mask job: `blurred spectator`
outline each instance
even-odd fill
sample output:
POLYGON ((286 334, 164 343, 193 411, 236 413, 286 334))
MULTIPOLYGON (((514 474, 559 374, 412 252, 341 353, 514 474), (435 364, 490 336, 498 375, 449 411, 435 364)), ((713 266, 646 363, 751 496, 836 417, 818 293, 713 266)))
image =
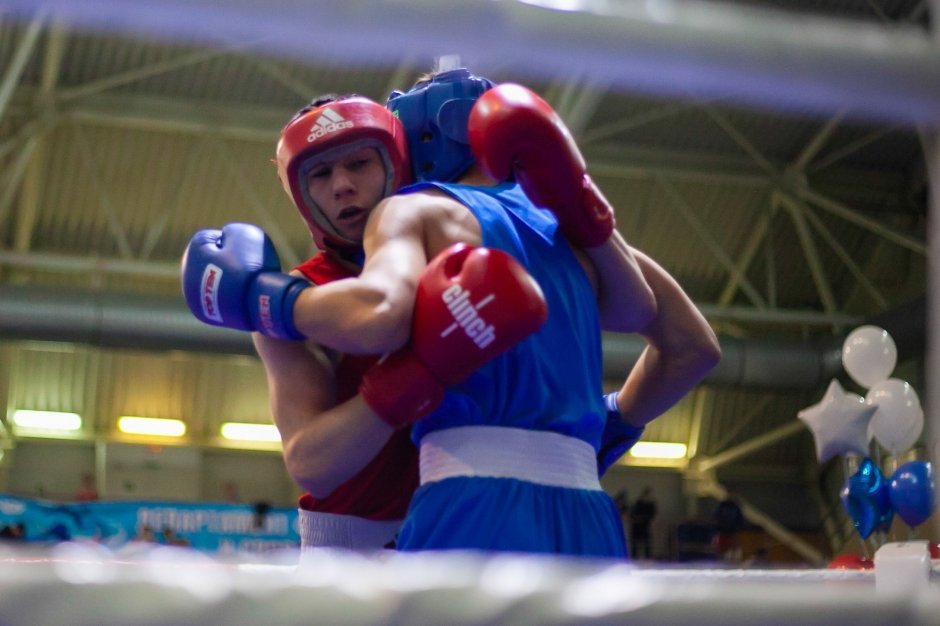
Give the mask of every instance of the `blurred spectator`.
POLYGON ((621 514, 621 517, 624 518, 624 523, 629 515, 629 504, 628 491, 624 489, 616 494, 613 498, 614 503, 617 507, 621 514))
POLYGON ((266 519, 271 507, 270 503, 262 501, 260 501, 254 504, 254 508, 253 525, 256 530, 260 530, 264 528, 266 519))
POLYGON ((742 562, 742 567, 755 568, 759 569, 769 567, 771 563, 769 551, 767 547, 761 546, 756 551, 750 558, 742 562))
POLYGON ((90 473, 86 472, 82 474, 81 480, 81 484, 75 494, 74 499, 77 502, 83 502, 96 501, 100 498, 96 488, 94 476, 90 473))
POLYGON ((630 541, 632 559, 639 559, 642 552, 643 558, 652 559, 651 530, 651 524, 657 513, 657 506, 652 494, 652 487, 646 486, 643 490, 630 509, 631 536, 630 541))
POLYGON ((240 503, 241 499, 239 493, 238 487, 233 481, 228 481, 223 484, 223 501, 230 503, 240 503))
MULTIPOLYGON (((622 489, 613 496, 613 501, 619 512, 622 524, 625 532, 629 530, 629 503, 628 492, 626 489, 622 489)), ((629 538, 627 535, 627 544, 629 547, 629 538)))
POLYGON ((736 494, 729 491, 726 496, 716 507, 713 513, 712 519, 715 528, 714 545, 719 559, 732 563, 740 563, 742 559, 742 552, 739 539, 739 533, 743 528, 745 520, 736 494))
POLYGON ((172 528, 168 526, 165 526, 162 531, 164 542, 167 545, 187 547, 191 545, 189 541, 182 537, 178 536, 172 528))
POLYGON ((152 527, 148 525, 143 525, 138 532, 138 534, 131 540, 135 542, 152 543, 159 543, 152 527))
POLYGON ((0 540, 18 541, 22 541, 26 539, 25 525, 22 521, 17 523, 4 526, 0 529, 0 540))

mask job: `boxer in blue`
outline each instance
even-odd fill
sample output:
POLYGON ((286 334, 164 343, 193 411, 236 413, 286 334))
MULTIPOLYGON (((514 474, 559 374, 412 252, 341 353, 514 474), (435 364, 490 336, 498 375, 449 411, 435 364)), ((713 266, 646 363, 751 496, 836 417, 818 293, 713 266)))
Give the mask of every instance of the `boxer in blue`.
POLYGON ((620 518, 595 478, 639 438, 644 425, 685 394, 718 361, 717 341, 707 323, 677 284, 647 256, 631 249, 613 228, 613 210, 587 176, 584 161, 557 115, 530 91, 514 86, 498 86, 461 69, 431 77, 405 94, 392 94, 387 105, 406 127, 416 181, 424 181, 401 192, 442 194, 472 212, 481 229, 483 245, 504 249, 525 262, 546 293, 550 314, 547 326, 449 392, 440 408, 413 428, 414 437, 421 449, 421 483, 400 536, 399 549, 483 548, 613 556, 622 556, 620 518), (650 344, 621 390, 600 399, 599 313, 606 329, 644 334, 650 344), (515 183, 492 186, 492 179, 521 181, 526 197, 515 183), (488 177, 481 178, 470 144, 488 177), (555 214, 535 209, 529 197, 555 214), (659 302, 645 306, 650 291, 659 302), (588 462, 597 453, 597 467, 588 462))

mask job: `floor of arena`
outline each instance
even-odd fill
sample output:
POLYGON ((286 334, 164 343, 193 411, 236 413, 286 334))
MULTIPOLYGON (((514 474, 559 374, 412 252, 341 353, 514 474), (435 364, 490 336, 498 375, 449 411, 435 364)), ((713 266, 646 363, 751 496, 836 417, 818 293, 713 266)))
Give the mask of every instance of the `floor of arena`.
POLYGON ((876 554, 874 570, 813 569, 719 569, 711 567, 652 567, 616 562, 539 556, 463 554, 363 554, 327 550, 305 553, 302 562, 295 551, 257 556, 215 557, 190 549, 132 545, 115 552, 94 544, 67 543, 41 549, 5 548, 0 553, 0 624, 144 625, 157 624, 591 624, 610 623, 694 625, 795 624, 816 625, 940 625, 940 562, 910 551, 885 559, 876 554))

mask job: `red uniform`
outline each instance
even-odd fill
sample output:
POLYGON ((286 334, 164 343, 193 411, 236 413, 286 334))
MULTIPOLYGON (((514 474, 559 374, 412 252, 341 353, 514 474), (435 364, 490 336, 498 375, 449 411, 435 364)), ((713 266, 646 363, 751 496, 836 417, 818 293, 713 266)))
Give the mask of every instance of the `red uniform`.
MULTIPOLYGON (((395 432, 380 452, 367 466, 325 498, 319 500, 307 492, 298 499, 304 524, 304 511, 326 514, 318 517, 315 544, 355 548, 381 547, 385 542, 374 546, 371 537, 351 536, 360 533, 375 535, 375 530, 369 530, 354 520, 341 519, 337 516, 388 523, 385 528, 401 521, 405 516, 413 493, 418 485, 418 453, 410 438, 410 429, 402 429, 395 432), (327 528, 322 528, 324 519, 328 520, 327 528)), ((337 401, 342 402, 356 395, 363 373, 377 361, 379 357, 343 355, 336 371, 337 401)), ((329 255, 321 252, 296 268, 315 284, 323 284, 355 275, 329 255)))

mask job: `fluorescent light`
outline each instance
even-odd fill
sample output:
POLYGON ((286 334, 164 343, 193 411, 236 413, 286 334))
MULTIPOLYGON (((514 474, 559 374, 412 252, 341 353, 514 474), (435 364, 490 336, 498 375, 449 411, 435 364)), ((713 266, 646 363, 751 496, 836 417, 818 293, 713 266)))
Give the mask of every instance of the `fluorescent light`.
POLYGON ((659 459, 684 459, 687 453, 687 448, 686 444, 679 443, 659 442, 653 442, 639 441, 630 449, 630 456, 638 458, 659 459))
POLYGON ((231 440, 244 441, 273 442, 281 443, 281 438, 278 429, 273 424, 246 423, 234 422, 226 422, 221 425, 220 433, 223 438, 231 440))
POLYGON ((186 434, 186 425, 182 420, 131 416, 121 416, 118 420, 118 428, 122 433, 137 435, 145 435, 169 437, 180 437, 186 434))
POLYGON ((50 432, 72 432, 80 430, 82 426, 82 419, 78 413, 17 409, 13 415, 13 422, 17 429, 50 432))

